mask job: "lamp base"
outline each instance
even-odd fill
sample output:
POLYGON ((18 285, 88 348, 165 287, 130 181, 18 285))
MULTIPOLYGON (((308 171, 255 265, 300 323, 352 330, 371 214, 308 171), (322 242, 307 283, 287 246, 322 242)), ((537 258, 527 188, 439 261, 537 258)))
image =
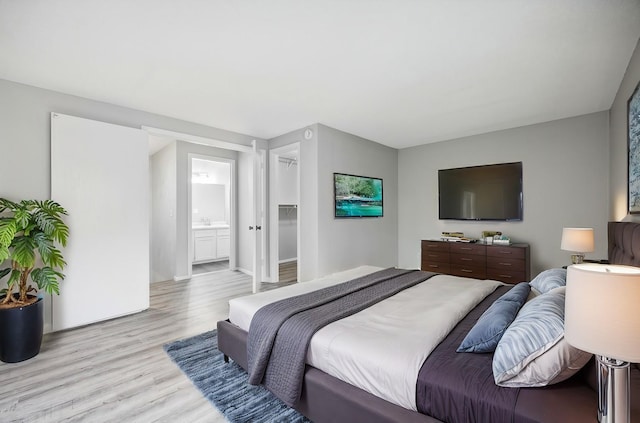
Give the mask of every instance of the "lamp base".
POLYGON ((578 264, 583 263, 584 259, 584 254, 578 253, 571 255, 572 264, 578 264))
POLYGON ((599 393, 598 412, 598 421, 601 423, 630 423, 630 372, 629 363, 623 361, 602 356, 596 354, 598 389, 599 393))

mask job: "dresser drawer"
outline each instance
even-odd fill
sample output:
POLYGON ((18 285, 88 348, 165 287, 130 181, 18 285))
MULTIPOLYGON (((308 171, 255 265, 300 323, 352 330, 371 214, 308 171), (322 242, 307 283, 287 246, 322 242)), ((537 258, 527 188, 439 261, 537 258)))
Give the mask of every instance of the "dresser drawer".
POLYGON ((525 248, 514 247, 504 246, 487 246, 486 251, 487 256, 496 257, 508 257, 512 258, 525 259, 525 248))
POLYGON ((434 252, 436 251, 441 252, 449 252, 449 244, 445 242, 437 241, 433 241, 423 240, 422 242, 421 240, 421 245, 423 253, 423 255, 425 251, 434 252))
POLYGON ((486 246, 478 244, 464 243, 457 242, 455 243, 451 243, 450 248, 450 253, 458 253, 468 255, 479 255, 486 256, 486 246))
POLYGON ((450 255, 448 251, 446 252, 441 251, 437 250, 422 250, 422 261, 437 262, 443 262, 448 263, 450 259, 450 255))
POLYGON ((486 262, 486 258, 484 255, 462 254, 451 253, 450 257, 450 261, 452 265, 461 266, 469 266, 484 267, 486 262))
POLYGON ((497 269, 488 268, 486 278, 489 279, 501 281, 506 283, 510 283, 515 284, 521 282, 525 282, 526 280, 524 271, 517 271, 497 269))
POLYGON ((448 263, 434 262, 425 261, 423 260, 421 264, 421 270, 424 271, 428 271, 440 273, 449 273, 450 271, 450 264, 448 263))
POLYGON ((480 279, 486 279, 486 268, 483 266, 473 266, 457 265, 451 264, 450 274, 458 276, 480 279))
POLYGON ((487 256, 487 267, 490 268, 502 270, 508 270, 515 271, 524 272, 525 268, 525 262, 523 259, 519 259, 510 257, 505 257, 487 256))

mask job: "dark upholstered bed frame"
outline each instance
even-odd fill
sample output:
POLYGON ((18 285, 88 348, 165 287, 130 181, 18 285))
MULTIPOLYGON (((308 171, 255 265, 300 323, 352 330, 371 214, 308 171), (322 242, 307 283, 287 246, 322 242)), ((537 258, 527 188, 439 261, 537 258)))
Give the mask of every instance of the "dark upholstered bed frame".
MULTIPOLYGON (((306 366, 302 397, 295 408, 316 423, 330 422, 377 423, 393 423, 397 422, 418 423, 437 423, 441 421, 429 416, 405 409, 337 379, 311 366, 306 366)), ((568 381, 551 387, 520 389, 517 408, 527 416, 516 421, 572 423, 597 422, 597 397, 595 375, 595 366, 593 362, 568 381)), ((608 222, 608 254, 610 263, 640 266, 640 224, 628 222, 608 222)), ((246 370, 247 366, 247 355, 246 351, 247 333, 228 321, 220 321, 217 326, 218 332, 218 349, 246 370)), ((640 423, 640 370, 637 365, 633 365, 631 379, 631 422, 640 423)))

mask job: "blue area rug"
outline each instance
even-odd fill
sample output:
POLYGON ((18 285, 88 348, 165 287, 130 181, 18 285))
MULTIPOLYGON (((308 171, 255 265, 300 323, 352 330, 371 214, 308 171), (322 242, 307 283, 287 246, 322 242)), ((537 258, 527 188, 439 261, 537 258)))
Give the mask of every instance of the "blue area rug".
POLYGON ((232 423, 261 422, 311 422, 295 410, 288 407, 272 394, 261 386, 252 386, 247 383, 248 375, 241 367, 232 361, 225 363, 223 359, 223 355, 217 348, 217 331, 213 330, 191 338, 177 341, 164 345, 164 349, 171 358, 208 400, 232 423))

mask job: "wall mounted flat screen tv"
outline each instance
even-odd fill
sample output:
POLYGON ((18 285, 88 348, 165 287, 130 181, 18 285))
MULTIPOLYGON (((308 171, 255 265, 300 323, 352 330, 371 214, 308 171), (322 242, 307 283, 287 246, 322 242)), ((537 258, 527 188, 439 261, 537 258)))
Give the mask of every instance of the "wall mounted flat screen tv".
POLYGON ((517 162, 460 168, 438 170, 439 200, 439 219, 468 220, 521 221, 523 217, 523 201, 522 162, 517 162))
POLYGON ((383 217, 383 179, 338 173, 334 173, 335 218, 383 217))

